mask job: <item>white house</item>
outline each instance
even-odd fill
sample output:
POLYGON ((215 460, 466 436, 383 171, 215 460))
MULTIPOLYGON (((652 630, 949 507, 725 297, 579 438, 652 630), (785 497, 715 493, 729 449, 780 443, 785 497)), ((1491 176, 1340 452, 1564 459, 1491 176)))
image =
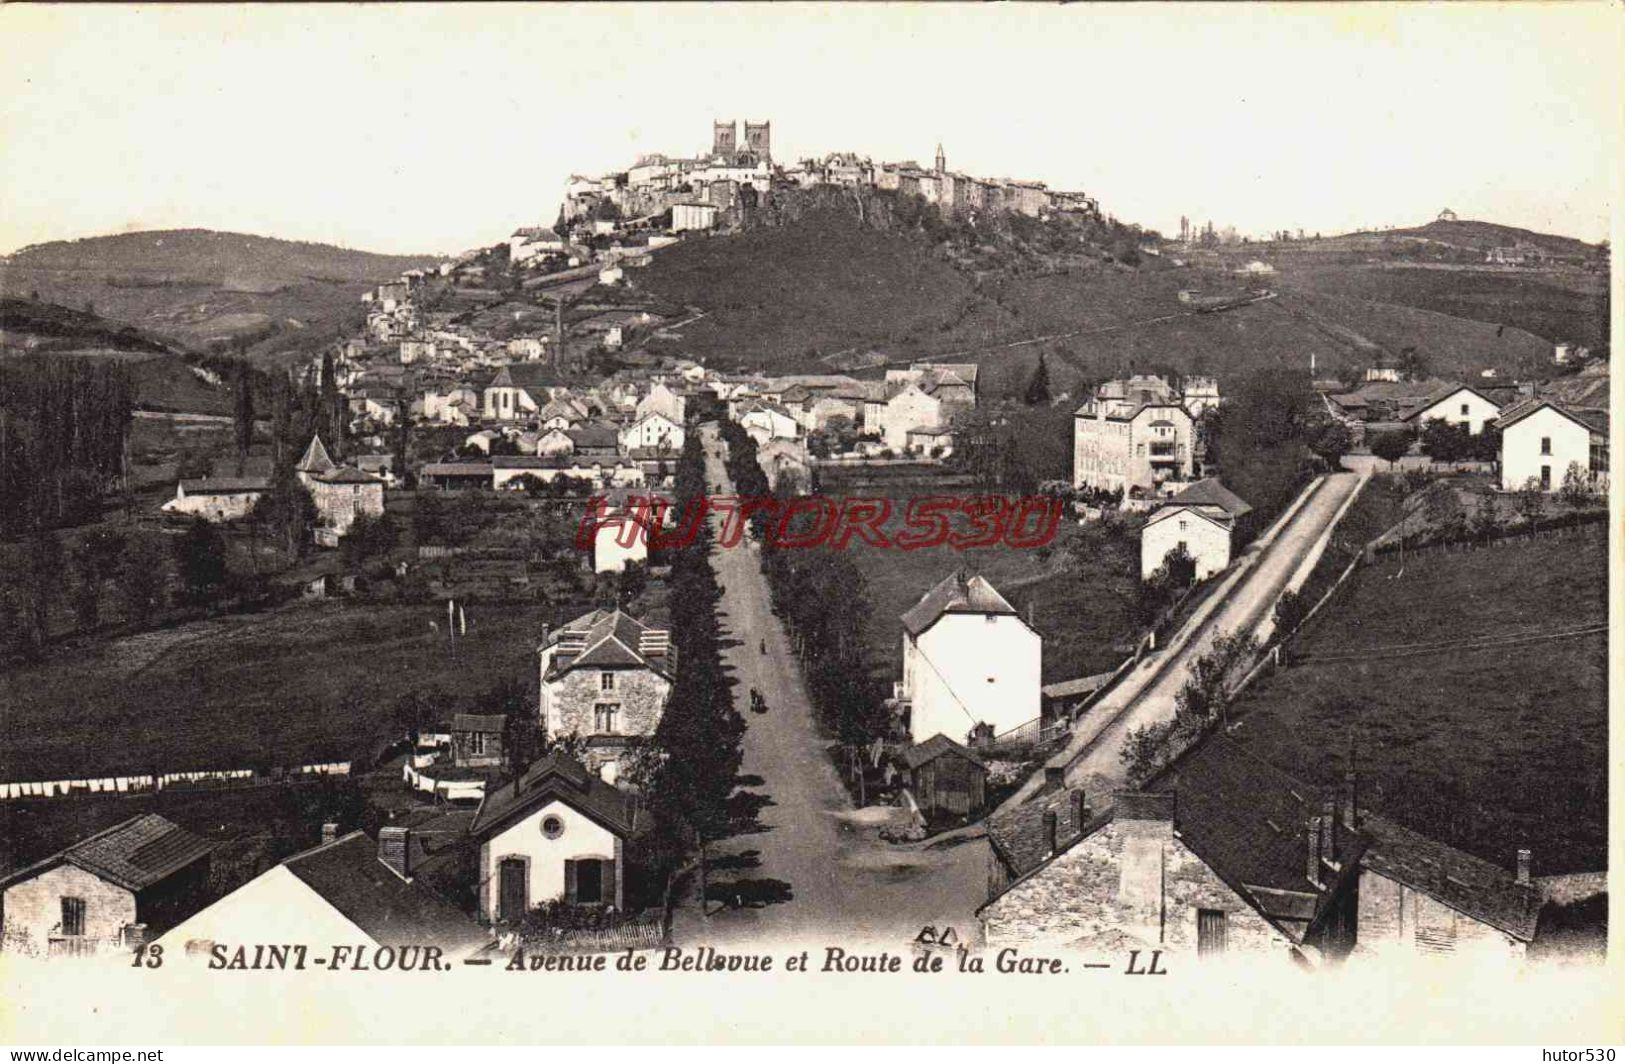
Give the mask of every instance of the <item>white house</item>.
POLYGON ((593 564, 595 573, 624 571, 628 564, 647 564, 648 558, 647 518, 642 516, 627 502, 625 493, 618 493, 621 497, 610 501, 604 513, 604 522, 596 526, 593 533, 593 564))
POLYGON ((643 415, 622 429, 617 436, 623 454, 641 450, 663 450, 675 454, 683 449, 686 434, 682 424, 661 413, 653 412, 643 415))
POLYGON ((212 844, 182 829, 159 815, 141 814, 80 841, 62 851, 0 879, 0 951, 31 956, 85 956, 129 950, 171 927, 200 904, 207 885, 212 844))
POLYGON ((522 776, 487 790, 469 830, 480 846, 479 913, 482 920, 495 924, 516 921, 535 906, 555 901, 574 905, 624 908, 624 842, 633 832, 635 812, 631 799, 566 755, 556 751, 531 766, 522 776))
POLYGON ((909 713, 911 738, 917 743, 940 733, 952 738, 965 738, 978 724, 990 725, 995 735, 1040 717, 1042 639, 984 577, 960 571, 947 576, 902 616, 903 677, 897 694, 909 713))
POLYGON ((1251 511, 1251 507, 1212 477, 1190 485, 1153 513, 1141 530, 1141 558, 1142 580, 1148 580, 1163 564, 1169 554, 1182 546, 1195 560, 1196 580, 1204 580, 1228 566, 1231 555, 1232 535, 1236 519, 1251 511))
POLYGON ((680 203, 673 205, 671 230, 674 234, 692 230, 706 230, 715 226, 719 208, 710 203, 680 203))
POLYGON ((1402 420, 1420 427, 1430 421, 1441 420, 1451 424, 1466 426, 1470 434, 1479 435, 1486 424, 1493 423, 1499 415, 1500 405, 1470 385, 1452 384, 1424 399, 1401 416, 1402 420))
POLYGON ((440 947, 452 959, 479 951, 490 939, 474 922, 418 878, 421 864, 430 859, 422 840, 404 827, 383 827, 376 843, 360 830, 339 837, 330 825, 323 830, 335 836, 278 864, 176 926, 158 939, 167 956, 206 963, 213 948, 233 950, 241 943, 296 943, 306 947, 310 956, 333 956, 333 947, 440 947))
POLYGON ((744 404, 737 419, 742 428, 761 445, 772 439, 797 439, 800 435, 800 424, 789 411, 779 404, 758 400, 744 404))
POLYGON ((1515 403, 1502 412, 1496 423, 1502 432, 1501 451, 1502 490, 1515 491, 1532 482, 1545 491, 1560 490, 1571 463, 1594 482, 1607 474, 1609 448, 1605 415, 1587 412, 1583 417, 1548 400, 1535 397, 1515 403))
POLYGON ((215 478, 178 480, 175 497, 165 502, 161 508, 166 513, 203 517, 212 522, 230 521, 246 516, 268 489, 268 480, 262 477, 248 478, 215 478))
POLYGON ((652 413, 662 414, 671 421, 681 425, 685 419, 686 401, 660 381, 655 381, 646 395, 639 399, 634 410, 634 418, 641 418, 652 413))

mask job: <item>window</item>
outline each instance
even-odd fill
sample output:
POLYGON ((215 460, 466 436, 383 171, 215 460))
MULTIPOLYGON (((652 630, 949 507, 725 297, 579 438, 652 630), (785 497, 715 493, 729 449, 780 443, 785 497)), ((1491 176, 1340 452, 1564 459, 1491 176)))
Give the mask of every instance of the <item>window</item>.
POLYGON ((600 674, 600 690, 603 692, 611 692, 615 690, 615 674, 609 671, 605 671, 600 674))
POLYGON ((1199 955, 1220 954, 1225 952, 1227 936, 1227 916, 1223 910, 1199 909, 1197 914, 1198 950, 1199 955))
POLYGON ((1460 413, 1464 417, 1469 415, 1469 404, 1463 402, 1460 407, 1460 413))
POLYGON ((1541 437, 1541 442, 1540 455, 1551 455, 1551 437, 1541 437))
POLYGON ((557 815, 549 814, 542 819, 540 827, 544 836, 550 840, 555 840, 561 837, 565 829, 564 821, 557 815))
POLYGON ((63 936, 78 937, 85 935, 86 904, 84 898, 64 896, 61 899, 61 927, 63 936))
POLYGON ((488 734, 481 732, 473 732, 469 734, 468 743, 469 752, 474 755, 482 755, 487 753, 487 746, 488 734))
POLYGON ((1540 476, 1540 487, 1542 491, 1550 491, 1552 488, 1552 473, 1550 465, 1542 465, 1540 476))
POLYGON ((594 706, 594 716, 595 732, 602 734, 616 734, 616 720, 619 708, 618 704, 599 703, 594 706))

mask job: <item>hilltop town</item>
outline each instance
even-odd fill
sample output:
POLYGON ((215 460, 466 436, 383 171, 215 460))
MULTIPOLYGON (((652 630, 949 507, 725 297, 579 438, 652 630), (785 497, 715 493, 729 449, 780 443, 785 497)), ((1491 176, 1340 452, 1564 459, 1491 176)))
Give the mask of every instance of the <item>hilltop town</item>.
MULTIPOLYGON (((851 940, 936 952, 1070 948, 1096 956, 1256 954, 1312 969, 1436 953, 1519 963, 1600 951, 1606 913, 1606 503, 1610 474, 1607 342, 1432 311, 1353 308, 1324 293, 1327 264, 1583 288, 1597 260, 1528 241, 1474 247, 1447 210, 1431 235, 1228 242, 1188 225, 1176 240, 1117 222, 1087 193, 951 171, 941 145, 930 167, 841 153, 776 163, 770 122, 715 122, 709 151, 569 180, 556 221, 368 284, 338 332, 292 360, 194 359, 180 375, 221 400, 211 412, 143 404, 124 362, 56 359, 49 344, 0 363, 0 435, 6 565, 0 759, 0 950, 35 956, 113 958, 156 949, 205 964, 219 943, 253 941, 267 914, 311 950, 435 948, 461 961, 698 945, 828 928, 851 940), (749 242, 838 224, 859 249, 883 223, 941 284, 971 292, 959 321, 810 347, 801 365, 738 339, 768 301, 673 299, 667 257, 735 258, 749 242), (1256 363, 1205 358, 1218 329, 1256 363), (699 504, 738 497, 758 504, 734 519, 699 504), (1082 310, 1054 283, 1107 293, 1082 310)), ((57 330, 99 330, 90 311, 52 317, 57 330)), ((142 357, 175 353, 144 333, 142 357)))

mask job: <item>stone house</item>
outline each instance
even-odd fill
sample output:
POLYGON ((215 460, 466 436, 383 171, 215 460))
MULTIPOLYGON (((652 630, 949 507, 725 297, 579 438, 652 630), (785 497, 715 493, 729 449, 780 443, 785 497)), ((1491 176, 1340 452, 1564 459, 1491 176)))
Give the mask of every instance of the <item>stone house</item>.
POLYGON ((684 444, 685 432, 682 422, 658 411, 651 411, 641 415, 618 433, 618 441, 622 453, 631 453, 635 451, 662 451, 673 454, 680 452, 684 444))
POLYGON ((449 731, 453 764, 458 767, 471 768, 489 768, 503 766, 506 720, 501 714, 460 714, 454 714, 449 731))
POLYGON ((631 798, 593 775, 586 767, 556 750, 531 766, 523 775, 490 787, 482 799, 469 830, 479 845, 479 917, 492 924, 517 920, 534 907, 552 901, 583 905, 624 908, 624 844, 635 828, 635 808, 631 798))
POLYGON ((1074 487, 1145 494, 1157 490, 1164 481, 1188 481, 1194 470, 1194 420, 1180 393, 1161 377, 1136 377, 1104 383, 1074 414, 1074 487))
POLYGON ((154 814, 142 814, 88 837, 47 858, 0 879, 0 950, 32 956, 85 956, 133 949, 176 924, 200 904, 207 885, 213 844, 154 814))
POLYGON ((343 467, 314 478, 311 484, 311 493, 317 509, 321 525, 337 538, 346 535, 359 516, 378 517, 384 513, 384 481, 355 468, 343 467))
POLYGON ((613 782, 623 767, 623 759, 640 743, 654 734, 670 695, 675 663, 668 630, 648 625, 618 610, 593 610, 545 635, 539 649, 539 716, 542 729, 550 739, 574 735, 584 738, 588 743, 587 766, 613 782))
POLYGON ((1170 554, 1183 546, 1195 562, 1196 579, 1204 581, 1230 564, 1233 532, 1238 519, 1253 509, 1214 478, 1207 478, 1191 485, 1177 494, 1150 516, 1141 531, 1141 560, 1142 580, 1149 580, 1170 554))

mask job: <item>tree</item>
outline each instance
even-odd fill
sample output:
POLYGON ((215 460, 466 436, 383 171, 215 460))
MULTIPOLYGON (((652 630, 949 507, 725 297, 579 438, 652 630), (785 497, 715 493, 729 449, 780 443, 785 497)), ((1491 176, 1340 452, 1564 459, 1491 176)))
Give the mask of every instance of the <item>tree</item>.
POLYGON ((1337 419, 1327 416, 1312 424, 1308 441, 1309 448, 1332 469, 1338 469, 1341 464, 1341 458, 1352 448, 1352 435, 1346 425, 1337 419))
POLYGON ((138 536, 130 540, 123 554, 117 585, 123 597, 126 613, 137 626, 146 626, 162 603, 166 578, 165 559, 157 541, 149 537, 138 536))
POLYGON ((1519 511, 1526 521, 1533 523, 1543 515, 1545 508, 1545 494, 1538 479, 1532 476, 1527 479, 1517 495, 1517 502, 1519 511))
POLYGON ((356 566, 389 553, 399 540, 399 530, 394 520, 387 513, 378 515, 358 514, 340 543, 341 556, 347 565, 356 566))
POLYGON ((1561 498, 1569 507, 1578 508, 1586 504, 1591 498, 1591 487, 1589 477, 1577 461, 1571 461, 1566 469, 1561 487, 1561 498))
POLYGON ((1283 592, 1274 609, 1274 631, 1278 637, 1284 637, 1296 629, 1305 619, 1309 608, 1303 597, 1299 592, 1289 589, 1283 592))
POLYGON ((206 602, 215 596, 224 585, 227 572, 225 541, 217 527, 201 517, 194 517, 180 537, 174 541, 173 548, 177 571, 186 595, 195 602, 206 602))
POLYGON ((34 653, 40 653, 48 639, 51 606, 57 595, 62 566, 63 554, 61 542, 56 532, 40 525, 29 537, 27 557, 28 561, 27 572, 28 602, 26 633, 27 648, 34 653))
POLYGON ((1386 461, 1391 469, 1398 460, 1409 452, 1412 441, 1409 433, 1395 430, 1377 433, 1370 443, 1370 449, 1375 456, 1386 461))
POLYGON ((1051 398, 1049 376, 1044 352, 1040 352, 1038 362, 1028 384, 1024 398, 1026 405, 1033 406, 1048 403, 1051 398))
POLYGON ((1454 424, 1443 419, 1435 418, 1427 421, 1422 430, 1421 437, 1422 448, 1435 462, 1454 463, 1470 456, 1475 449, 1469 427, 1463 424, 1454 424))
POLYGON ((243 476, 249 451, 253 442, 255 413, 253 395, 253 383, 251 369, 245 363, 238 366, 235 383, 236 390, 233 414, 234 432, 237 451, 237 475, 243 476))

